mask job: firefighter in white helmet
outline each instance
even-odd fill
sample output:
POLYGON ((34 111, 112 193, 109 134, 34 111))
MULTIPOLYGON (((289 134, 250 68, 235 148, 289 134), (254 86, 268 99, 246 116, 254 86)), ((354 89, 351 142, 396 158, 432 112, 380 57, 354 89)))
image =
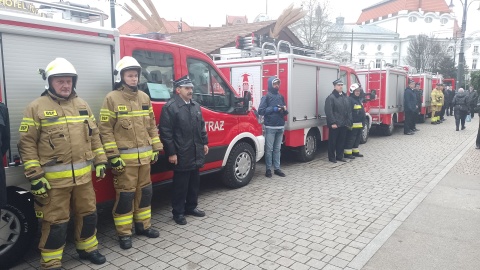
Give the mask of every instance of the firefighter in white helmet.
POLYGON ((70 215, 70 209, 73 210, 75 222, 75 243, 77 251, 81 259, 87 259, 96 264, 103 264, 107 259, 97 251, 98 242, 96 236, 97 215, 95 194, 92 183, 92 163, 95 167, 96 177, 104 178, 107 160, 100 138, 95 118, 86 102, 77 96, 75 89, 78 77, 75 69, 72 64, 63 58, 57 58, 48 64, 45 70, 39 70, 46 82, 46 89, 41 96, 27 106, 19 129, 20 137, 18 147, 23 161, 26 177, 31 183, 31 191, 35 197, 35 209, 37 217, 43 218, 41 236, 39 246, 41 253, 41 265, 43 269, 60 269, 70 215))
POLYGON ((115 89, 106 96, 100 114, 100 130, 104 147, 113 169, 114 177, 114 186, 116 190, 116 200, 113 210, 113 216, 121 248, 128 249, 132 247, 132 223, 135 223, 135 232, 139 235, 144 235, 150 238, 155 238, 159 236, 159 232, 151 227, 151 209, 152 187, 150 175, 151 164, 157 161, 159 152, 163 147, 159 137, 151 101, 148 95, 142 91, 138 91, 138 84, 141 71, 141 66, 133 57, 125 56, 117 63, 115 71, 117 76, 115 89))
POLYGON ((363 106, 362 87, 357 83, 355 83, 350 86, 349 92, 350 94, 348 99, 352 113, 352 120, 353 124, 347 131, 345 147, 344 152, 344 158, 355 159, 355 157, 363 157, 359 150, 359 146, 365 121, 366 114, 363 106))

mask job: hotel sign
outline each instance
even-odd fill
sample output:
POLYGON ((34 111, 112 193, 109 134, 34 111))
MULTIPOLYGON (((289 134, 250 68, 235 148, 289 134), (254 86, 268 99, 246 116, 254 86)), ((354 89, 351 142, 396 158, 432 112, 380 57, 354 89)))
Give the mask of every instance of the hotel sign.
POLYGON ((25 1, 15 0, 0 0, 0 8, 5 8, 28 13, 38 14, 38 9, 31 3, 26 3, 25 1))

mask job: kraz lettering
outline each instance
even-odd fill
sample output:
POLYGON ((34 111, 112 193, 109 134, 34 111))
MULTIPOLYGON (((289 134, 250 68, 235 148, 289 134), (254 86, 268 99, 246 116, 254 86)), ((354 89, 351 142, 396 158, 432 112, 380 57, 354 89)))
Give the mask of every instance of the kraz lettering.
POLYGON ((223 131, 224 129, 224 121, 206 121, 205 124, 207 132, 210 131, 223 131))

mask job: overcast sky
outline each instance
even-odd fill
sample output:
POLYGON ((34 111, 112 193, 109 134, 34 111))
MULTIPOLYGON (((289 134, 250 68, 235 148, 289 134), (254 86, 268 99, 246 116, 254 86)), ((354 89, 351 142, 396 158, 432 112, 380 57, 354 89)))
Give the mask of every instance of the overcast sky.
MULTIPOLYGON (((301 6, 302 0, 153 0, 161 17, 171 20, 178 20, 181 18, 191 26, 220 26, 225 23, 225 15, 246 15, 251 23, 258 14, 268 12, 270 19, 275 19, 280 15, 282 11, 292 3, 297 7, 301 6)), ((362 9, 372 5, 382 0, 326 0, 329 1, 330 12, 332 20, 339 16, 345 16, 345 23, 353 23, 357 21, 362 9)), ((467 33, 476 30, 480 30, 480 11, 477 10, 478 3, 472 3, 469 13, 467 28, 467 33)), ((108 0, 71 0, 71 2, 86 3, 104 10, 108 15, 110 12, 108 0)), ((117 27, 127 21, 131 17, 118 5, 116 9, 117 19, 117 27)), ((460 0, 453 0, 456 6, 454 10, 458 15, 460 23, 461 12, 462 13, 460 0)), ((115 0, 120 5, 126 3, 134 7, 130 0, 115 0)), ((444 0, 449 4, 451 0, 444 0)))

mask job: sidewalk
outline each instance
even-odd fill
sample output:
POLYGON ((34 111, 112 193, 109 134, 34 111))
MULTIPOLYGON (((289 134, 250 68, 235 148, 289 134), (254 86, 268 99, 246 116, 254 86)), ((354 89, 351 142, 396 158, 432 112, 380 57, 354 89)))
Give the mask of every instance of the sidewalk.
POLYGON ((480 150, 475 149, 475 139, 472 135, 468 140, 465 148, 449 164, 452 168, 446 168, 445 175, 425 198, 393 233, 367 263, 362 269, 368 270, 379 269, 385 270, 394 269, 480 269, 480 150))

